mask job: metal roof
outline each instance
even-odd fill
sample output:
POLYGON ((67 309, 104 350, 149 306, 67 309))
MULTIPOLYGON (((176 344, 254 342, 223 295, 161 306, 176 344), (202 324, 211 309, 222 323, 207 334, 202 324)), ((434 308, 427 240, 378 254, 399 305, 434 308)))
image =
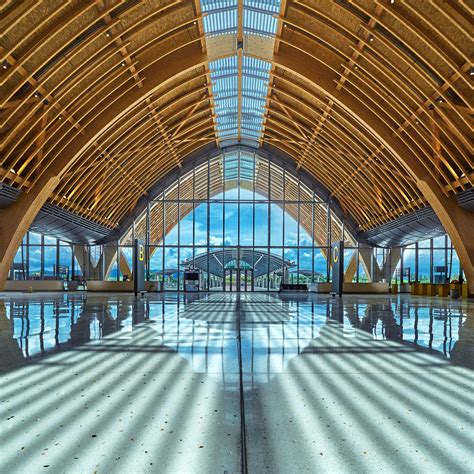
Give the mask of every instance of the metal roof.
POLYGON ((207 263, 209 259, 209 273, 216 276, 223 277, 225 268, 250 268, 254 269, 254 277, 258 277, 267 274, 268 268, 272 272, 276 272, 280 271, 284 268, 290 268, 296 265, 292 262, 277 255, 256 250, 240 248, 238 257, 237 253, 237 249, 234 248, 222 249, 199 255, 194 258, 194 264, 192 258, 184 261, 179 265, 207 272, 207 263), (239 265, 236 264, 238 259, 239 265))

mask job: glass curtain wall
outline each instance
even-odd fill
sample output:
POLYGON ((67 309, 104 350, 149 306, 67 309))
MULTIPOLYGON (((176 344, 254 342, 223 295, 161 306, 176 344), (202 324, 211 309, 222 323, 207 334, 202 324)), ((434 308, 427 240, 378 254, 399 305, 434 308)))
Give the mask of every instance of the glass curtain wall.
POLYGON ((446 234, 442 236, 425 240, 400 248, 400 258, 397 264, 396 269, 392 277, 392 283, 410 283, 414 282, 425 283, 443 283, 452 282, 456 283, 462 281, 463 274, 459 259, 450 239, 446 234))
POLYGON ((82 276, 82 271, 77 259, 74 255, 73 244, 61 240, 37 233, 29 231, 25 235, 21 244, 18 249, 11 267, 8 278, 14 280, 63 280, 67 281, 82 276))
POLYGON ((9 273, 8 279, 15 280, 62 280, 66 281, 77 280, 103 280, 126 281, 133 279, 133 246, 116 241, 103 245, 93 245, 75 244, 30 231, 25 234, 22 243, 18 249, 9 273))
POLYGON ((326 257, 331 243, 344 237, 348 246, 355 247, 355 242, 338 219, 331 212, 331 208, 294 174, 277 163, 244 150, 226 152, 184 173, 177 181, 160 192, 121 241, 123 245, 130 245, 135 237, 149 243, 147 272, 149 280, 160 281, 164 290, 183 289, 184 269, 199 270, 201 290, 220 290, 244 288, 258 290, 275 290, 281 282, 304 283, 330 280, 330 269, 326 257))

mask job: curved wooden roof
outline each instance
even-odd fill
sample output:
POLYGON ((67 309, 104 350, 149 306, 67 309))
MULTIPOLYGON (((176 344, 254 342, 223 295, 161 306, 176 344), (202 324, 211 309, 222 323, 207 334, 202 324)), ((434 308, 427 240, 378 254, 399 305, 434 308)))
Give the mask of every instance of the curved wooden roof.
MULTIPOLYGON (((27 191, 47 172, 60 177, 49 201, 113 229, 160 177, 207 143, 218 144, 208 61, 233 53, 214 45, 208 54, 199 1, 178 0, 164 1, 115 0, 77 1, 45 0, 3 3, 0 20, 2 148, 0 175, 2 181, 27 191)), ((247 38, 249 54, 272 62, 261 145, 268 143, 287 153, 326 186, 363 229, 369 229, 426 205, 410 166, 425 170, 446 196, 473 186, 472 148, 469 140, 472 88, 469 10, 464 2, 434 0, 416 1, 366 0, 282 1, 273 56, 247 38), (388 129, 418 160, 408 166, 401 154, 395 155, 374 128, 377 123, 388 129), (370 109, 370 121, 362 121, 353 104, 370 109)))

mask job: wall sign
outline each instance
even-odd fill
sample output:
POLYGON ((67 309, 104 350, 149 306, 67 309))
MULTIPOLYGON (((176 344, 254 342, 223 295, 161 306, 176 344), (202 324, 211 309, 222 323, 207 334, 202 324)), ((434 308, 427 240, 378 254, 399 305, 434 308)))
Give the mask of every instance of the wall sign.
POLYGON ((145 245, 143 241, 135 239, 134 244, 134 256, 133 263, 134 269, 133 274, 134 288, 134 292, 136 296, 140 292, 145 290, 145 245))
POLYGON ((332 292, 340 296, 342 295, 343 291, 344 267, 344 241, 338 241, 333 243, 331 247, 332 263, 332 292))

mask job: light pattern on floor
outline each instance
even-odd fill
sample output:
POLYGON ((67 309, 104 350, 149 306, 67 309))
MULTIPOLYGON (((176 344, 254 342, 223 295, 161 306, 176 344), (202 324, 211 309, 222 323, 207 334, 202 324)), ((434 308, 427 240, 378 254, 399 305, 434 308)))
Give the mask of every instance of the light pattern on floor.
POLYGON ((5 295, 0 298, 0 412, 0 472, 238 472, 246 468, 251 472, 470 472, 474 463, 473 371, 474 303, 446 299, 374 296, 345 296, 340 300, 322 296, 284 297, 260 294, 152 295, 140 300, 128 295, 5 295))

